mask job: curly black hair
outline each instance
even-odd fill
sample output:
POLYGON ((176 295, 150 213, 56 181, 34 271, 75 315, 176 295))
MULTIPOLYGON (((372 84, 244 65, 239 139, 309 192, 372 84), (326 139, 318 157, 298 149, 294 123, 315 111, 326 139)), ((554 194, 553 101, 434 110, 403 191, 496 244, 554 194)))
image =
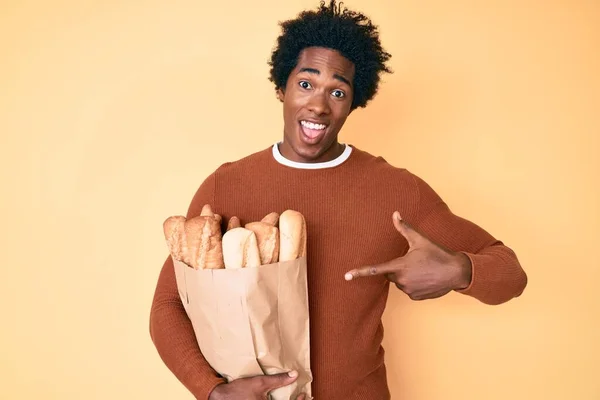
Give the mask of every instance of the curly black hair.
POLYGON ((276 88, 284 90, 288 78, 292 70, 296 67, 298 59, 302 50, 308 47, 322 47, 336 50, 355 65, 354 94, 351 110, 365 106, 377 93, 381 72, 392 73, 391 69, 384 64, 392 57, 381 46, 378 29, 366 15, 342 7, 343 2, 337 5, 335 0, 330 0, 329 5, 325 6, 325 1, 321 1, 320 6, 316 11, 303 11, 294 19, 279 23, 283 32, 277 39, 277 44, 268 63, 271 67, 269 80, 275 84, 276 88))

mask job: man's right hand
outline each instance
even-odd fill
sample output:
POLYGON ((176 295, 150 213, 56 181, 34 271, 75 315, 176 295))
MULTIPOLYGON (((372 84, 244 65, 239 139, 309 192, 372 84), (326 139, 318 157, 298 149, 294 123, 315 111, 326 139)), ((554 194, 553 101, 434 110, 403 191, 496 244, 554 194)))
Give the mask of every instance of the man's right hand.
MULTIPOLYGON (((259 376, 247 378, 240 378, 228 383, 219 385, 214 388, 209 397, 209 400, 264 400, 268 398, 269 392, 280 387, 286 386, 292 383, 296 380, 298 375, 296 371, 265 376, 259 376)), ((295 400, 308 400, 304 394, 300 394, 295 400)))

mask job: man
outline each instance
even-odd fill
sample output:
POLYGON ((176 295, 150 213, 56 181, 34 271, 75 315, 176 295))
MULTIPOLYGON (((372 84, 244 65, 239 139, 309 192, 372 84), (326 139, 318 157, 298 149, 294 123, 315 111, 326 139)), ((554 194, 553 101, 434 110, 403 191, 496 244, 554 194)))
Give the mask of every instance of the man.
MULTIPOLYGON (((308 280, 311 336, 311 367, 314 377, 312 395, 318 400, 381 400, 390 398, 381 343, 383 335, 381 320, 391 282, 414 300, 438 298, 452 291, 471 296, 486 304, 500 304, 520 295, 527 284, 527 278, 513 251, 478 226, 454 214, 429 185, 406 169, 394 167, 385 161, 353 146, 338 142, 338 134, 351 111, 368 103, 377 91, 380 73, 391 72, 385 64, 391 56, 382 49, 376 27, 363 14, 339 8, 333 0, 314 11, 303 12, 296 19, 282 23, 283 32, 271 57, 271 78, 284 110, 283 141, 239 160, 223 164, 201 184, 190 204, 187 217, 199 215, 202 206, 207 203, 226 220, 235 215, 243 221, 256 221, 273 211, 298 210, 306 217, 308 236, 308 280)), ((197 399, 222 400, 265 399, 269 391, 295 381, 294 373, 246 378, 227 383, 215 372, 202 356, 177 291, 172 262, 168 257, 160 274, 151 311, 150 330, 154 344, 166 365, 197 399)))

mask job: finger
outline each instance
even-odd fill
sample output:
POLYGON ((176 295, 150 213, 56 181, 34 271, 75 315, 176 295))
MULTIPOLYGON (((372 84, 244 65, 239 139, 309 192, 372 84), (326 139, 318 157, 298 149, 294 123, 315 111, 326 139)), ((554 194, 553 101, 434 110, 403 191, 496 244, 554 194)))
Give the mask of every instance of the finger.
POLYGON ((414 301, 422 301, 431 299, 435 299, 441 297, 445 295, 450 291, 446 290, 441 290, 431 293, 420 293, 406 294, 414 301))
POLYGON ((397 231, 403 235, 408 242, 410 247, 414 247, 419 239, 423 236, 417 231, 407 222, 403 219, 398 211, 393 212, 393 223, 397 231))
POLYGON ((356 278, 363 277, 380 275, 384 275, 397 272, 402 266, 402 265, 398 258, 387 262, 371 266, 367 266, 349 271, 345 274, 345 280, 349 281, 356 278))
POLYGON ((296 399, 297 400, 306 400, 306 396, 305 394, 301 394, 297 396, 296 399))
POLYGON ((262 386, 264 391, 268 392, 277 388, 281 387, 286 386, 292 383, 297 379, 298 375, 298 371, 290 371, 287 373, 283 373, 271 375, 263 376, 259 377, 262 379, 262 386))

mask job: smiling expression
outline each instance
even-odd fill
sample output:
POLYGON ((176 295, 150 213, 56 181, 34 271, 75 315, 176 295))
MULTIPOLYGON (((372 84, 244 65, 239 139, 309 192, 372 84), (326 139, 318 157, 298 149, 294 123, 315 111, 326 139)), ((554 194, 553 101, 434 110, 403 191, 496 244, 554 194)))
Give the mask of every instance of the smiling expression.
POLYGON ((281 155, 292 161, 310 163, 329 161, 340 155, 344 147, 338 143, 338 135, 351 110, 353 94, 354 64, 336 51, 318 47, 310 47, 301 52, 296 67, 291 71, 284 90, 278 90, 278 97, 283 103, 284 125, 284 139, 280 146, 281 155))

